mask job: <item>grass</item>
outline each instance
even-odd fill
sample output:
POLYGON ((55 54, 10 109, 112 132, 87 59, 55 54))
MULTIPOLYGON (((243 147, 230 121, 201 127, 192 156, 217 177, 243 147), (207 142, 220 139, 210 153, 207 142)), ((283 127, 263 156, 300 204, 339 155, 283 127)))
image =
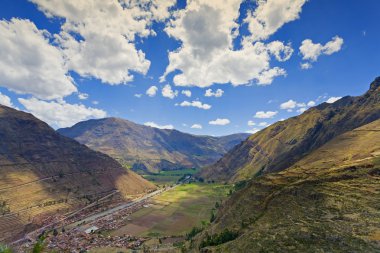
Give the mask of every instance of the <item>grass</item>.
POLYGON ((113 235, 120 235, 129 234, 137 236, 148 236, 153 237, 186 235, 195 226, 200 227, 207 223, 210 219, 211 214, 216 202, 220 202, 226 198, 231 186, 216 184, 207 184, 196 183, 181 185, 154 198, 151 205, 132 214, 129 218, 131 219, 127 225, 110 233, 113 235))
POLYGON ((174 170, 168 171, 159 171, 161 172, 155 174, 143 175, 144 178, 152 182, 159 184, 171 184, 175 183, 181 178, 185 175, 193 175, 200 171, 198 170, 200 169, 193 168, 189 168, 191 169, 174 170))

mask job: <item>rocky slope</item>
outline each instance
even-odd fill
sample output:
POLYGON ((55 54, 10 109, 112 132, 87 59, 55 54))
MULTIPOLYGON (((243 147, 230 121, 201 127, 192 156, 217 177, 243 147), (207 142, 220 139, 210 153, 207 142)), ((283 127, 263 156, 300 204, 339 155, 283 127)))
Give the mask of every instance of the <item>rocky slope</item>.
POLYGON ((300 116, 294 117, 284 121, 278 122, 263 130, 253 135, 225 155, 218 162, 202 171, 201 176, 210 179, 225 181, 237 181, 250 178, 257 174, 269 172, 280 171, 290 166, 327 142, 337 136, 380 118, 380 76, 371 85, 369 90, 364 95, 356 97, 347 96, 332 104, 324 103, 308 110, 300 116))
POLYGON ((222 155, 248 137, 250 135, 244 134, 237 134, 223 137, 197 136, 180 132, 176 130, 171 130, 159 129, 141 125, 119 118, 104 118, 106 119, 83 121, 69 128, 59 129, 58 132, 65 136, 72 138, 93 149, 109 155, 126 165, 131 167, 135 170, 143 173, 150 172, 158 172, 161 170, 167 170, 205 166, 217 161, 222 155))
POLYGON ((192 252, 351 252, 380 252, 380 119, 371 123, 341 135, 315 150, 292 166, 284 171, 263 175, 249 181, 243 189, 234 193, 228 201, 219 208, 215 222, 205 231, 201 232, 191 243, 192 252))
POLYGON ((24 233, 45 220, 50 214, 55 215, 69 212, 94 201, 110 193, 117 192, 114 197, 124 198, 153 189, 153 185, 133 172, 125 169, 115 160, 104 154, 92 150, 74 140, 63 136, 57 133, 45 123, 37 119, 32 115, 0 105, 0 237, 0 241, 24 233))

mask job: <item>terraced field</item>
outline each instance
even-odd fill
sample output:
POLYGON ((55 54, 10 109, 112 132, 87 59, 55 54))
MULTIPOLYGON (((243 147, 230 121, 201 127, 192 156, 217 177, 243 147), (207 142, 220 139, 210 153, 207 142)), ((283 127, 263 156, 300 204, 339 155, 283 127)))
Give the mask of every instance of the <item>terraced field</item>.
POLYGON ((187 184, 181 185, 171 190, 153 198, 151 205, 140 210, 131 215, 129 223, 125 226, 110 233, 113 235, 118 235, 129 234, 139 236, 148 236, 155 237, 177 235, 184 235, 190 231, 194 226, 201 226, 209 222, 212 210, 217 202, 223 201, 227 196, 230 186, 217 184, 196 183, 198 184, 187 184))

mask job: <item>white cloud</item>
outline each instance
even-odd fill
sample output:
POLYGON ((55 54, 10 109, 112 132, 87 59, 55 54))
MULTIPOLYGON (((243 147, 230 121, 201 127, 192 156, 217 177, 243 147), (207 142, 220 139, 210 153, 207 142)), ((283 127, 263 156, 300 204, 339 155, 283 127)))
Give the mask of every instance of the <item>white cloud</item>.
POLYGON ((225 93, 224 92, 222 89, 218 89, 214 92, 213 93, 212 89, 207 89, 205 93, 205 96, 208 97, 213 97, 211 96, 218 97, 223 97, 221 96, 225 93))
POLYGON ((247 123, 248 126, 254 126, 257 124, 251 120, 250 119, 247 123))
POLYGON ((270 124, 266 122, 260 122, 258 125, 258 126, 263 127, 269 126, 270 124))
POLYGON ((78 97, 80 100, 84 100, 88 99, 89 95, 86 93, 80 93, 79 91, 78 96, 78 97))
POLYGON ((285 102, 280 105, 280 109, 287 110, 288 112, 292 112, 294 110, 292 109, 299 108, 297 111, 298 113, 302 113, 308 109, 310 107, 315 106, 316 103, 313 101, 309 101, 307 104, 302 102, 298 102, 291 99, 286 102, 285 102))
POLYGON ((93 103, 91 104, 98 105, 99 103, 99 102, 95 100, 91 102, 93 103))
POLYGON ((203 128, 201 124, 194 124, 190 127, 193 129, 202 129, 203 128))
POLYGON ((304 63, 302 63, 300 64, 301 68, 301 69, 308 70, 306 69, 311 69, 312 68, 312 64, 308 62, 304 63))
POLYGON ((134 97, 139 98, 143 97, 142 96, 142 94, 134 94, 134 97))
POLYGON ((297 103, 297 102, 293 100, 288 100, 290 101, 285 102, 280 105, 280 109, 285 109, 283 110, 287 109, 285 110, 290 109, 294 109, 296 107, 297 103))
POLYGON ((303 108, 299 108, 297 111, 298 113, 302 113, 306 111, 308 109, 305 107, 301 107, 303 108))
POLYGON ((342 46, 344 42, 344 40, 338 36, 334 36, 332 40, 323 45, 319 43, 313 43, 313 41, 309 39, 304 40, 301 45, 299 49, 301 54, 303 58, 303 60, 309 60, 314 62, 317 61, 318 57, 321 55, 330 55, 339 51, 340 51, 342 46))
POLYGON ((254 129, 251 129, 245 132, 247 133, 254 134, 260 131, 262 129, 256 128, 252 128, 254 129))
POLYGON ((211 105, 207 104, 203 104, 202 102, 198 101, 193 101, 191 102, 187 101, 183 101, 183 102, 179 104, 179 106, 184 107, 195 107, 200 109, 209 110, 211 107, 211 105))
POLYGON ((182 92, 181 93, 186 96, 189 97, 191 97, 192 93, 190 90, 182 90, 182 92))
POLYGON ((278 112, 276 111, 269 111, 265 112, 263 111, 260 111, 256 112, 256 113, 254 117, 257 118, 263 119, 272 118, 278 114, 278 112))
POLYGON ((10 107, 13 107, 13 104, 10 98, 11 97, 9 97, 5 95, 0 92, 0 104, 10 107))
POLYGON ((154 122, 148 122, 144 123, 145 126, 154 127, 152 128, 167 129, 174 129, 174 126, 170 124, 168 125, 159 125, 154 122))
POLYGON ((248 29, 251 34, 250 40, 255 41, 268 39, 266 38, 273 34, 286 23, 293 21, 299 18, 299 14, 300 14, 302 10, 302 6, 305 4, 306 0, 259 0, 255 2, 257 2, 258 6, 253 12, 249 12, 245 22, 248 23, 248 29))
POLYGON ((237 22, 241 0, 226 0, 221 5, 218 1, 196 0, 189 0, 185 9, 177 11, 166 28, 167 34, 181 42, 181 47, 178 49, 169 53, 169 63, 164 74, 160 80, 163 82, 168 74, 180 69, 180 73, 176 73, 173 78, 174 84, 178 86, 187 86, 208 87, 216 83, 230 83, 235 86, 256 83, 260 85, 270 84, 276 76, 282 76, 286 74, 285 70, 277 67, 271 67, 270 62, 273 55, 278 60, 284 61, 290 58, 293 51, 290 45, 285 45, 279 41, 266 44, 261 42, 257 43, 245 39, 240 50, 234 50, 233 45, 233 39, 237 36, 239 25, 237 22))
POLYGON ((56 37, 56 41, 63 50, 68 61, 69 68, 84 77, 94 77, 101 80, 102 82, 114 85, 119 84, 124 84, 133 80, 133 76, 130 71, 146 74, 150 66, 150 61, 145 58, 145 54, 140 50, 136 50, 135 43, 136 35, 143 37, 155 34, 151 27, 152 20, 161 21, 170 16, 168 9, 175 4, 175 0, 167 0, 139 1, 135 0, 127 1, 123 1, 111 0, 107 1, 99 0, 68 0, 64 1, 58 0, 32 0, 48 18, 59 17, 64 18, 64 22, 61 28, 63 30, 56 37), (75 34, 80 36, 71 36, 75 34))
POLYGON ((215 120, 209 121, 209 124, 212 125, 218 125, 222 126, 230 124, 230 120, 225 118, 218 118, 215 120))
POLYGON ((337 101, 343 97, 330 97, 327 101, 326 99, 326 103, 333 103, 337 101))
POLYGON ((172 90, 172 88, 168 83, 167 86, 166 84, 162 90, 162 96, 165 97, 172 99, 177 96, 178 96, 178 91, 176 91, 172 90))
POLYGON ((62 100, 56 101, 44 101, 34 98, 27 99, 19 98, 18 100, 27 110, 40 119, 48 123, 54 127, 67 127, 71 126, 80 121, 87 120, 93 118, 102 118, 106 117, 107 113, 101 109, 97 109, 85 106, 81 104, 69 104, 62 100))
POLYGON ((68 74, 68 69, 64 57, 59 49, 49 44, 49 40, 52 36, 45 30, 39 30, 30 20, 22 20, 13 18, 11 21, 1 20, 0 25, 0 85, 20 94, 31 94, 39 98, 46 99, 51 99, 60 98, 71 94, 77 90, 72 79, 68 74))
POLYGON ((151 86, 151 87, 147 89, 146 93, 149 97, 153 97, 156 96, 158 90, 157 86, 151 86))

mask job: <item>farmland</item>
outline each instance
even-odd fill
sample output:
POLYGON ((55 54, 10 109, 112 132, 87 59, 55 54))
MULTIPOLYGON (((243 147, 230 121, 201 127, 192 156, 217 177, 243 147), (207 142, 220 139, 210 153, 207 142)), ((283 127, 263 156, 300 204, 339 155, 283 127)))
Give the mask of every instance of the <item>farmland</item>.
POLYGON ((124 226, 116 230, 110 232, 111 235, 121 235, 128 234, 138 236, 158 237, 165 236, 177 236, 184 235, 190 231, 193 226, 204 226, 209 222, 212 210, 215 206, 215 203, 223 201, 227 196, 230 187, 225 185, 215 184, 198 184, 187 184, 181 185, 171 190, 153 198, 150 204, 134 213, 128 218, 129 222, 124 226))

